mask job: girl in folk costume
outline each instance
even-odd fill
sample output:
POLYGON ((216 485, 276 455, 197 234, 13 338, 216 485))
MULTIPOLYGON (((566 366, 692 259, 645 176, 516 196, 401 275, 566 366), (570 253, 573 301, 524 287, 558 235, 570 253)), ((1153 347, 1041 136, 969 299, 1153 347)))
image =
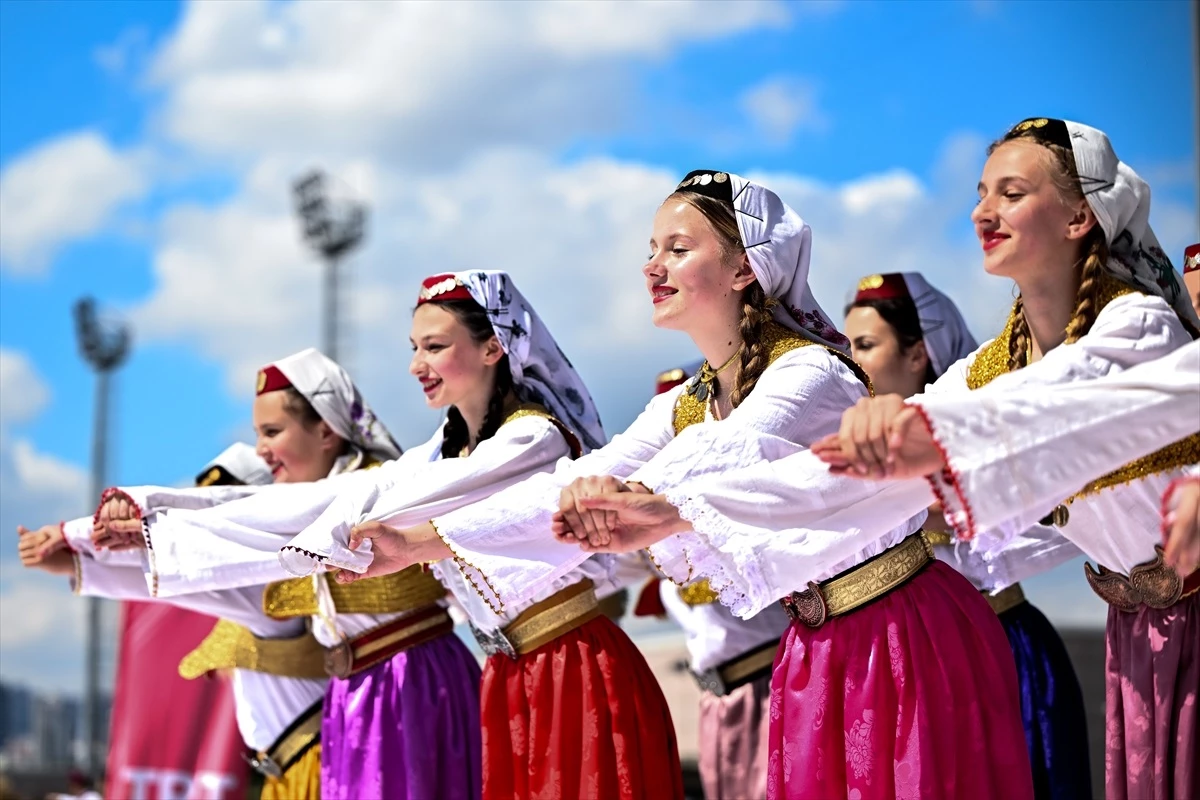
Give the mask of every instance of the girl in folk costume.
MULTIPOLYGON (((1150 188, 1117 157, 1103 132, 1077 123, 1048 119, 1024 120, 992 148, 980 186, 980 202, 973 214, 988 272, 1014 278, 1022 291, 1003 333, 937 382, 929 396, 978 389, 997 397, 1016 388, 1044 386, 1108 375, 1160 357, 1189 342, 1199 320, 1148 224, 1150 188)), ((1025 482, 1062 479, 1072 494, 1066 504, 1035 507, 1053 536, 1067 539, 1102 566, 1087 566, 1087 581, 1110 606, 1107 630, 1106 788, 1108 797, 1193 797, 1199 793, 1197 695, 1200 690, 1200 601, 1192 584, 1178 578, 1158 554, 1161 499, 1170 480, 1200 459, 1200 434, 1194 434, 1084 485, 1067 474, 1039 468, 1023 481, 988 483, 989 501, 1020 509, 1025 482)), ((990 471, 962 475, 952 470, 931 480, 957 533, 987 558, 1005 562, 1012 578, 1044 568, 1055 559, 1034 549, 1006 559, 1006 552, 1039 516, 1021 515, 990 531, 979 528, 970 498, 979 494, 969 481, 990 471)), ((862 405, 844 420, 840 442, 831 442, 832 461, 854 463, 864 475, 886 475, 887 431, 905 406, 898 397, 883 397, 862 405)), ((979 452, 988 461, 1011 432, 972 420, 970 427, 935 427, 935 435, 955 440, 953 452, 979 452)))
MULTIPOLYGON (((196 656, 203 648, 185 658, 178 669, 184 678, 195 678, 217 667, 232 667, 232 683, 238 728, 255 769, 254 795, 269 800, 317 800, 320 796, 319 766, 320 756, 319 723, 325 684, 320 647, 299 620, 275 621, 262 613, 262 587, 226 592, 210 592, 170 600, 173 605, 222 618, 206 642, 219 641, 230 654, 240 647, 242 655, 259 649, 255 659, 231 659, 215 666, 196 656)), ((75 591, 82 595, 131 600, 152 600, 139 551, 95 550, 92 540, 93 516, 22 536, 21 555, 24 565, 71 577, 75 591)), ((248 445, 233 445, 200 472, 195 483, 212 494, 236 493, 250 484, 270 483, 272 473, 248 445)))
MULTIPOLYGON (((691 671, 701 690, 699 720, 699 751, 698 766, 705 797, 753 800, 766 796, 770 709, 770 683, 775 650, 789 621, 783 608, 774 604, 748 620, 740 620, 722 605, 704 579, 681 587, 655 576, 643 588, 634 614, 669 616, 685 633, 691 671)), ((687 367, 670 370, 658 375, 656 395, 678 386, 700 369, 701 361, 687 367)), ((644 569, 652 566, 642 553, 620 556, 621 563, 640 564, 644 569)))
MULTIPOLYGON (((369 473, 310 485, 306 496, 277 502, 275 491, 203 511, 168 514, 149 523, 149 538, 156 549, 159 573, 173 586, 199 563, 205 585, 272 579, 282 574, 317 574, 325 582, 324 567, 365 570, 370 555, 348 549, 351 526, 363 519, 406 526, 476 500, 602 442, 605 437, 589 393, 547 329, 506 273, 487 270, 434 276, 424 281, 413 318, 411 371, 421 381, 429 405, 449 408, 447 420, 424 445, 369 473)), ((514 636, 521 647, 583 623, 596 611, 595 596, 617 587, 606 569, 589 569, 574 577, 591 579, 595 592, 522 625, 514 636)), ((485 640, 509 620, 495 617, 469 584, 453 569, 443 575, 485 640)), ((411 661, 404 689, 429 694, 426 664, 411 661)), ((356 669, 360 655, 368 658, 373 640, 366 634, 349 643, 352 658, 338 654, 356 669)), ((647 723, 646 737, 668 737, 671 723, 665 714, 659 724, 647 723)), ((396 578, 392 575, 348 586, 332 584, 334 595, 396 578)), ((408 580, 435 580, 416 566, 401 573, 408 580)), ((409 725, 408 741, 417 747, 425 741, 409 725)), ((478 754, 478 711, 470 737, 478 754)), ((448 796, 434 787, 410 796, 448 796)), ((349 708, 345 727, 350 728, 355 717, 349 708)), ((446 768, 464 771, 461 763, 446 768)), ((551 669, 552 657, 541 663, 551 669)))
MULTIPOLYGON (((312 634, 324 649, 323 670, 330 676, 319 729, 325 745, 321 760, 321 793, 324 798, 474 798, 480 793, 478 663, 456 635, 443 600, 446 590, 432 577, 419 569, 350 587, 333 584, 325 573, 292 579, 279 565, 280 530, 294 535, 322 511, 313 499, 374 479, 379 470, 361 468, 397 460, 401 454, 342 369, 312 350, 299 359, 289 359, 266 367, 259 373, 256 421, 265 454, 278 479, 302 479, 308 483, 276 487, 234 501, 214 504, 163 502, 158 490, 123 490, 137 500, 144 496, 157 511, 135 515, 143 529, 150 574, 158 595, 186 599, 200 594, 239 591, 236 587, 261 584, 261 608, 270 618, 303 623, 307 617, 312 634), (238 537, 239 526, 267 532, 274 546, 255 561, 239 557, 246 543, 238 537), (297 436, 310 446, 320 443, 325 459, 319 466, 303 458, 297 436), (264 406, 282 413, 260 420, 264 406), (300 395, 312 408, 291 407, 300 395), (289 414, 306 424, 290 427, 289 414), (306 413, 318 414, 319 424, 305 418, 306 413), (338 435, 327 440, 325 429, 338 435)), ((127 519, 126 510, 115 508, 112 518, 127 519)))
MULTIPOLYGON (((1019 583, 1007 584, 981 556, 952 546, 952 538, 935 505, 924 528, 938 558, 961 572, 986 598, 1003 625, 1016 662, 1023 723, 1033 771, 1035 793, 1038 798, 1091 798, 1087 738, 1079 734, 1087 728, 1081 689, 1062 640, 1043 614, 1025 599, 1019 583)), ((877 395, 895 394, 906 398, 917 394, 978 347, 954 302, 916 273, 893 273, 863 278, 847 311, 845 326, 855 357, 871 377, 877 395)), ((1054 548, 1061 561, 1080 555, 1077 549, 1069 545, 1054 548)), ((1029 546, 1044 546, 1034 538, 1029 546)))
MULTIPOLYGON (((880 488, 835 477, 806 450, 836 429, 846 408, 869 393, 839 350, 805 343, 846 344, 826 322, 814 333, 803 323, 824 318, 809 297, 806 314, 793 298, 807 271, 808 228, 769 191, 735 177, 730 203, 746 259, 768 297, 786 298, 767 328, 793 346, 759 373, 751 361, 720 383, 715 398, 701 376, 668 397, 675 419, 696 418, 635 472, 610 473, 630 480, 582 479, 566 490, 553 526, 563 543, 580 543, 585 551, 648 549, 666 575, 680 584, 704 577, 734 614, 746 619, 783 599, 792 622, 776 655, 772 683, 767 797, 1033 797, 1028 758, 1022 735, 1015 672, 1003 630, 988 605, 961 575, 936 560, 920 528, 931 494, 897 503, 882 498, 888 515, 854 507, 881 494, 880 488), (798 452, 808 463, 775 475, 773 459, 798 452), (664 525, 642 525, 620 508, 630 502, 664 525), (799 518, 817 530, 788 530, 789 520, 799 518), (757 374, 757 386, 745 397, 738 391, 757 374), (648 492, 666 488, 668 497, 648 492)), ((675 286, 686 273, 674 259, 659 252, 649 268, 665 268, 664 285, 675 286)), ((744 332, 748 352, 758 355, 753 331, 744 332)))
MULTIPOLYGON (((806 284, 811 236, 808 226, 771 191, 729 173, 700 171, 689 174, 656 214, 649 261, 644 268, 657 325, 687 331, 708 362, 692 382, 655 398, 628 430, 604 448, 549 475, 537 476, 484 502, 433 520, 436 527, 374 537, 375 558, 402 563, 421 554, 421 542, 440 535, 492 602, 505 607, 526 601, 591 556, 569 543, 545 540, 547 528, 565 536, 565 527, 607 542, 606 514, 586 512, 587 502, 640 472, 685 470, 744 451, 747 443, 763 440, 798 449, 834 430, 845 408, 868 393, 866 380, 846 354, 847 344, 817 305, 806 284)), ((964 612, 945 611, 947 592, 934 588, 929 615, 956 633, 954 646, 980 663, 987 692, 937 688, 942 708, 965 707, 954 715, 969 720, 935 749, 954 768, 946 781, 959 790, 1008 785, 1004 797, 1028 797, 1028 757, 1022 742, 1014 671, 997 656, 1008 651, 1002 630, 989 608, 962 578, 947 570, 963 597, 964 612), (992 744, 984 757, 984 730, 992 744), (1005 775, 1017 775, 1015 789, 1005 775)), ((800 754, 792 743, 786 752, 789 789, 813 797, 845 792, 842 719, 807 721, 836 744, 819 757, 816 747, 793 773, 791 763, 800 754)), ((692 551, 692 567, 670 553, 655 553, 658 565, 680 584, 704 576, 743 619, 770 605, 786 591, 763 577, 770 560, 755 570, 750 591, 762 594, 753 604, 737 603, 719 572, 707 569, 701 551, 692 551)), ((894 779, 859 759, 859 775, 891 795, 894 779)), ((912 503, 909 519, 883 547, 917 532, 925 504, 912 503)), ((768 793, 783 787, 782 746, 773 745, 768 793)), ((870 740, 870 713, 854 727, 854 736, 870 740)), ((809 701, 808 712, 825 706, 809 701)), ((847 491, 862 490, 845 480, 847 491)))

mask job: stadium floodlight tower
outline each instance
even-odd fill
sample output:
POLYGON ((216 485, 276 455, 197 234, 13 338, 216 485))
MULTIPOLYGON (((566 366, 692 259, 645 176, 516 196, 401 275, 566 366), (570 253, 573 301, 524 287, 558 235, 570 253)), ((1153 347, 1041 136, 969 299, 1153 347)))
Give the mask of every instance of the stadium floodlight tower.
MULTIPOLYGON (((96 373, 96 384, 91 473, 91 502, 95 503, 106 485, 110 382, 111 375, 127 358, 131 343, 131 331, 128 325, 98 318, 93 298, 86 297, 75 303, 74 312, 78 344, 83 357, 96 373)), ((106 758, 101 746, 105 738, 100 698, 100 661, 102 600, 91 596, 87 601, 87 617, 83 735, 85 746, 83 767, 94 777, 103 769, 106 758)))
POLYGON ((339 266, 342 259, 348 252, 360 244, 365 233, 366 204, 347 199, 335 200, 328 193, 326 177, 320 170, 315 170, 295 181, 293 188, 296 210, 300 217, 305 241, 321 255, 325 265, 325 281, 323 331, 323 348, 326 356, 338 361, 339 329, 338 325, 339 309, 339 266))

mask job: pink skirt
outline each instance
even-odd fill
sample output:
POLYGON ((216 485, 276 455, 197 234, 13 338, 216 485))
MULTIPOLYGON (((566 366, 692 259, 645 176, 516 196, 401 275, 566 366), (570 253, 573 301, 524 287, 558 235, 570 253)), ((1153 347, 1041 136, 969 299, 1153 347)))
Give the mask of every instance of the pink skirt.
POLYGON ((1014 659, 1003 628, 988 604, 965 578, 941 562, 934 562, 905 584, 868 605, 813 629, 795 622, 784 635, 773 673, 767 798, 847 798, 851 800, 894 798, 970 798, 974 800, 1032 800, 1032 776, 1021 716, 1014 659))
POLYGON ((1164 610, 1143 607, 1132 613, 1109 608, 1106 642, 1106 795, 1109 800, 1178 800, 1200 797, 1200 739, 1197 717, 1200 689, 1200 594, 1192 594, 1164 610))
POLYGON ((771 675, 764 676, 737 688, 724 697, 703 691, 700 702, 700 747, 698 765, 705 800, 761 800, 766 796, 771 687, 771 675))

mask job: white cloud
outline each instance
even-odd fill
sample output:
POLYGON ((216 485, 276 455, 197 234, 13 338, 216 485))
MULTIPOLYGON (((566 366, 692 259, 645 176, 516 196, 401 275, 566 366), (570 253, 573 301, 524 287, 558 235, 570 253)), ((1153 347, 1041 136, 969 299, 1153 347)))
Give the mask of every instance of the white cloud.
POLYGON ((264 152, 330 155, 365 152, 421 172, 469 157, 481 146, 558 144, 577 131, 595 135, 624 123, 634 88, 629 69, 638 62, 666 57, 679 45, 788 22, 784 6, 769 2, 688 2, 495 3, 466 5, 449 3, 193 3, 155 60, 153 79, 168 91, 159 124, 169 137, 203 152, 253 158, 264 152))
POLYGON ((28 359, 24 354, 4 347, 0 347, 0 429, 12 423, 20 423, 32 419, 44 408, 49 399, 49 389, 28 359))
POLYGON ((92 235, 103 228, 121 204, 140 195, 146 185, 136 157, 115 151, 106 139, 94 132, 84 131, 51 140, 13 160, 0 175, 0 264, 15 273, 36 274, 43 271, 58 248, 72 240, 92 235))
POLYGON ((827 116, 818 107, 816 89, 809 81, 791 76, 776 76, 765 80, 745 91, 740 98, 739 105, 748 118, 755 135, 771 146, 785 146, 792 141, 796 133, 802 130, 825 130, 829 123, 827 116))
POLYGON ((144 26, 134 26, 123 31, 116 40, 109 44, 96 47, 93 52, 93 58, 102 69, 114 77, 118 77, 137 67, 138 63, 146 54, 150 44, 149 30, 144 26))

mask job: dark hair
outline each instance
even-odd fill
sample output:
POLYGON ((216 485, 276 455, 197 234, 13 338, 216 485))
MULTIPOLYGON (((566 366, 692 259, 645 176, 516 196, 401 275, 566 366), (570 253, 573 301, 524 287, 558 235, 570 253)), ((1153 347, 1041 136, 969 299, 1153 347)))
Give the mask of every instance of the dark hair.
MULTIPOLYGON (((1081 274, 1073 314, 1066 328, 1066 343, 1073 343, 1088 332, 1099 315, 1103 268, 1109 258, 1109 250, 1102 227, 1097 221, 1081 243, 1081 257, 1077 265, 1081 274)), ((1003 144, 1016 140, 1028 141, 1041 147, 1047 152, 1050 175, 1064 202, 1075 202, 1083 200, 1084 196, 1073 153, 1069 148, 1037 136, 1035 128, 1019 126, 988 147, 989 156, 1003 144)), ((1019 296, 1014 304, 1012 336, 1009 343, 1009 371, 1025 367, 1030 333, 1023 309, 1023 299, 1019 296)))
MULTIPOLYGON (((284 394, 283 409, 291 416, 303 425, 307 430, 324 420, 306 397, 293 386, 289 385, 282 390, 284 394)), ((339 456, 347 453, 352 449, 352 443, 348 440, 342 438, 342 445, 338 452, 339 456)))
MULTIPOLYGON (((890 298, 886 299, 868 299, 855 301, 846 308, 846 313, 855 308, 873 308, 895 334, 902 353, 919 344, 923 346, 924 334, 921 328, 919 316, 916 306, 910 298, 890 298)), ((932 359, 927 356, 927 364, 924 379, 925 386, 934 383, 938 377, 934 369, 932 359)))
MULTIPOLYGON (((769 357, 763 334, 766 326, 772 319, 771 311, 774 301, 767 297, 757 279, 743 291, 743 304, 739 330, 744 346, 741 355, 737 381, 731 393, 731 403, 733 407, 739 406, 751 392, 768 365, 769 357)), ((720 239, 722 252, 728 260, 744 255, 745 251, 732 204, 707 195, 680 188, 669 197, 677 197, 693 206, 707 219, 720 239)), ((714 383, 716 390, 720 391, 719 377, 714 383)))
MULTIPOLYGON (((507 352, 496 364, 493 387, 484 421, 476 436, 476 441, 481 442, 494 436, 504 419, 505 403, 514 390, 514 386, 507 352)), ((491 320, 485 309, 473 300, 434 301, 437 306, 452 314, 467 330, 472 340, 477 344, 483 344, 496 335, 491 320)), ((456 407, 450 406, 443 431, 442 458, 457 458, 470 439, 466 422, 456 407)))

